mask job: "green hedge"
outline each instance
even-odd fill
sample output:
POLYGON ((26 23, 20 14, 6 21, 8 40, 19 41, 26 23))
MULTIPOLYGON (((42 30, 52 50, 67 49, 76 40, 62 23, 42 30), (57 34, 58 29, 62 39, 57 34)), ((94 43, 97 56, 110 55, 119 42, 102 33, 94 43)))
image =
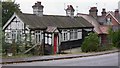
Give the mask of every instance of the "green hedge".
POLYGON ((109 37, 109 41, 113 44, 112 45, 118 48, 120 48, 120 30, 118 30, 114 31, 114 30, 110 28, 108 32, 109 32, 108 39, 109 37))
POLYGON ((89 36, 86 37, 81 47, 83 53, 84 52, 89 52, 98 51, 99 46, 98 48, 99 44, 99 38, 97 34, 95 33, 89 33, 89 36))

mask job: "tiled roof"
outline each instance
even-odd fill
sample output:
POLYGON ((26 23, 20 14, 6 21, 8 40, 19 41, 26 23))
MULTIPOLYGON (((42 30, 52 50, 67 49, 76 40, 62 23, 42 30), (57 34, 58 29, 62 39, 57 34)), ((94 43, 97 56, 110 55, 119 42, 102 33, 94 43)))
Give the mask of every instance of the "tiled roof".
MULTIPOLYGON (((80 17, 82 17, 88 21, 90 22, 88 23, 91 23, 94 27, 94 31, 99 34, 108 34, 108 32, 109 26, 102 25, 102 23, 106 23, 106 17, 100 16, 97 17, 97 19, 94 18, 88 14, 77 13, 79 14, 76 14, 80 17)), ((113 26, 115 27, 113 28, 114 30, 118 29, 119 26, 118 25, 116 26, 114 25, 116 24, 112 25, 113 26)), ((108 16, 108 14, 112 14, 114 13, 111 12, 107 13, 108 16)), ((114 19, 118 21, 119 19, 118 20, 113 16, 115 15, 111 15, 115 18, 114 19)), ((120 23, 119 21, 118 23, 120 23)))
POLYGON ((109 26, 103 26, 103 25, 99 27, 102 33, 104 34, 108 34, 109 26))
POLYGON ((101 16, 98 16, 97 19, 100 25, 101 24, 102 26, 102 24, 107 22, 105 17, 101 16))
POLYGON ((89 27, 93 27, 88 21, 81 17, 76 17, 72 18, 68 16, 64 16, 50 15, 44 15, 40 17, 34 14, 30 14, 20 13, 21 14, 17 14, 20 19, 27 25, 29 25, 29 28, 34 29, 38 28, 41 29, 47 28, 49 26, 60 28, 78 28, 89 27))
POLYGON ((96 19, 95 19, 91 16, 87 14, 83 14, 79 13, 78 16, 81 17, 82 17, 88 21, 90 22, 88 23, 91 23, 94 27, 94 31, 99 34, 103 33, 102 32, 99 27, 100 25, 97 21, 96 19))

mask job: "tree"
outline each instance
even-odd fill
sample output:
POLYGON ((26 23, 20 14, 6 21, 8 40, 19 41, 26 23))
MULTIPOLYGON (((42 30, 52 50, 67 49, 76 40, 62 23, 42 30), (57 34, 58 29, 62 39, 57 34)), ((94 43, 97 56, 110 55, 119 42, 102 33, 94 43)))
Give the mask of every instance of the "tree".
MULTIPOLYGON (((14 2, 11 0, 7 0, 5 1, 1 1, 2 3, 1 7, 3 8, 1 8, 2 10, 1 14, 2 12, 2 26, 1 29, 5 24, 10 18, 14 13, 14 12, 18 13, 21 12, 19 8, 20 7, 18 3, 17 5, 14 0, 14 2)), ((5 43, 4 34, 4 32, 0 32, 2 35, 2 49, 3 47, 2 52, 7 54, 7 50, 11 44, 5 43)))
POLYGON ((81 48, 83 52, 88 52, 97 51, 97 50, 99 46, 99 38, 97 34, 95 33, 89 33, 89 36, 85 37, 85 39, 81 47, 81 48))
POLYGON ((9 19, 13 14, 15 12, 21 12, 19 8, 20 7, 19 4, 15 4, 17 3, 10 1, 12 0, 6 0, 8 1, 3 1, 2 4, 2 26, 4 26, 4 25, 9 19))
POLYGON ((109 29, 109 33, 108 37, 110 41, 110 44, 111 42, 113 46, 114 45, 116 47, 120 48, 120 30, 113 31, 112 29, 109 29))
POLYGON ((0 0, 0 55, 1 57, 2 49, 2 4, 0 0))

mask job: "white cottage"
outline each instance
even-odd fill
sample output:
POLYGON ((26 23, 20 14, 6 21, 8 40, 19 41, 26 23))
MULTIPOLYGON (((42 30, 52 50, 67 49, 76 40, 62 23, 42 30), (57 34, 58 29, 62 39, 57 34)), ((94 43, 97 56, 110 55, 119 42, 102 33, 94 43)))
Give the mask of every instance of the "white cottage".
POLYGON ((58 53, 60 49, 61 50, 66 49, 74 47, 76 47, 80 46, 84 38, 88 33, 89 32, 93 31, 93 26, 87 21, 81 17, 75 17, 73 13, 74 13, 74 9, 71 4, 66 10, 67 16, 49 15, 43 15, 43 5, 42 7, 41 2, 34 3, 36 4, 32 6, 34 14, 20 13, 14 13, 13 15, 3 27, 3 29, 5 33, 5 41, 11 43, 12 43, 13 38, 16 42, 21 41, 28 41, 35 45, 36 44, 40 44, 44 43, 45 49, 49 52, 51 53, 53 51, 54 54, 58 53))

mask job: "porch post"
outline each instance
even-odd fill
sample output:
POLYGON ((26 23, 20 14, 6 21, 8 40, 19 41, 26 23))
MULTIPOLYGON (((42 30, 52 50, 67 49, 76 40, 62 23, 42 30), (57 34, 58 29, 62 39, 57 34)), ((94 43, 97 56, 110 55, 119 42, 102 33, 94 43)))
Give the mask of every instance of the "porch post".
POLYGON ((60 53, 61 49, 60 51, 61 40, 62 42, 61 38, 62 40, 61 35, 63 34, 59 33, 59 37, 58 44, 59 42, 58 47, 58 53, 60 53))
POLYGON ((43 30, 42 34, 42 38, 43 36, 42 41, 43 47, 42 45, 43 51, 43 55, 45 55, 45 32, 43 30))
POLYGON ((54 54, 54 33, 52 33, 52 52, 50 53, 54 54))

